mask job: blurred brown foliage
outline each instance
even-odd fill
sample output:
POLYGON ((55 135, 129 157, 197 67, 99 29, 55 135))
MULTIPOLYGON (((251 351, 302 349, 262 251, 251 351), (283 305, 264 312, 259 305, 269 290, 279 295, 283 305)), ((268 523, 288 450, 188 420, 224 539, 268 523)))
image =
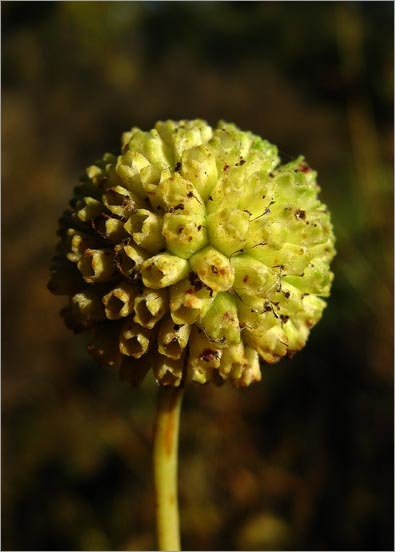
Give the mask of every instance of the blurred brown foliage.
POLYGON ((185 395, 180 446, 180 498, 184 549, 297 550, 393 550, 393 113, 393 2, 2 2, 2 164, 3 275, 2 470, 2 550, 131 550, 155 548, 150 462, 155 383, 149 378, 139 390, 130 389, 109 370, 95 368, 85 349, 86 339, 69 335, 57 313, 64 302, 45 290, 58 220, 83 169, 105 151, 117 152, 121 132, 135 125, 148 130, 157 119, 202 117, 212 123, 225 118, 278 144, 284 160, 302 153, 319 172, 323 199, 331 209, 338 241, 333 292, 323 320, 313 332, 306 349, 290 361, 263 367, 263 382, 246 390, 192 386, 185 395))

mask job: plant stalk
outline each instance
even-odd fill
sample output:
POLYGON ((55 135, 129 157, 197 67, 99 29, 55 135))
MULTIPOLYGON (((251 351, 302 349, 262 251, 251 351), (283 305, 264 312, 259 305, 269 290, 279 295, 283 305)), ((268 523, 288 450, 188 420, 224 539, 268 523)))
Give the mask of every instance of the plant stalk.
POLYGON ((155 499, 157 529, 158 551, 180 551, 180 545, 177 481, 177 468, 179 421, 184 388, 160 386, 158 391, 156 419, 154 429, 154 439, 153 460, 155 499))

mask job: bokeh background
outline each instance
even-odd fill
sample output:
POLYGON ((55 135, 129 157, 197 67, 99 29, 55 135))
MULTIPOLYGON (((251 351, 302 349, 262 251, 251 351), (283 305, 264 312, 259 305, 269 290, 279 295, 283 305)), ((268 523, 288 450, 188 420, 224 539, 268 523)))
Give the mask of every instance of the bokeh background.
POLYGON ((180 449, 180 498, 183 544, 186 550, 393 550, 393 2, 2 2, 2 315, 2 550, 149 550, 155 548, 150 459, 156 385, 149 377, 138 391, 118 381, 114 372, 94 366, 85 350, 86 338, 69 334, 58 314, 65 301, 46 290, 58 219, 85 167, 107 151, 118 152, 120 133, 136 125, 148 130, 157 119, 203 118, 214 124, 220 119, 231 121, 276 143, 285 162, 301 153, 318 172, 323 198, 331 210, 337 237, 334 289, 322 322, 313 331, 305 351, 274 366, 263 366, 263 381, 246 390, 193 386, 187 390, 183 409, 180 449))

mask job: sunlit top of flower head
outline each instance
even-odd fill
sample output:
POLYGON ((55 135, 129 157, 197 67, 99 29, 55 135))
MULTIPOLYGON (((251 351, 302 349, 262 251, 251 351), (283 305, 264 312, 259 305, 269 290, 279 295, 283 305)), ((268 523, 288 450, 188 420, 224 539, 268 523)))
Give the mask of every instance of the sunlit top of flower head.
POLYGON ((315 173, 301 157, 282 166, 276 147, 252 133, 239 130, 235 125, 221 122, 214 129, 202 120, 158 122, 148 133, 136 128, 123 134, 121 154, 117 156, 106 154, 102 160, 89 167, 60 222, 60 240, 49 286, 52 292, 69 296, 69 304, 62 312, 67 325, 75 331, 92 330, 94 336, 88 349, 98 362, 119 368, 121 376, 137 384, 151 368, 159 384, 177 386, 187 381, 221 383, 228 379, 236 386, 245 386, 260 379, 260 359, 272 363, 303 348, 311 328, 320 320, 333 276, 328 266, 334 255, 334 237, 327 208, 319 200, 315 173))

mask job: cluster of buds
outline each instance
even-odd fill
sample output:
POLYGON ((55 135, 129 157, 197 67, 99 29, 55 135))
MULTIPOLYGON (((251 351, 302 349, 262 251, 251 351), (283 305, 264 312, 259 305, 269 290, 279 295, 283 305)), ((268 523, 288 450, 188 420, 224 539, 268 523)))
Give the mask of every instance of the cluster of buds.
POLYGON ((122 377, 137 385, 151 368, 159 384, 177 386, 187 381, 222 383, 228 379, 236 386, 246 386, 260 379, 260 359, 272 363, 303 348, 311 328, 320 320, 333 276, 328 266, 335 253, 333 232, 328 211, 318 198, 316 174, 301 157, 281 166, 276 147, 249 132, 240 131, 236 126, 222 122, 214 129, 202 120, 158 122, 148 133, 136 128, 123 134, 121 154, 117 157, 107 154, 98 162, 88 168, 60 222, 60 240, 54 261, 49 288, 52 292, 69 296, 69 303, 61 312, 68 327, 76 332, 91 330, 94 334, 88 349, 98 362, 118 368, 122 377))

